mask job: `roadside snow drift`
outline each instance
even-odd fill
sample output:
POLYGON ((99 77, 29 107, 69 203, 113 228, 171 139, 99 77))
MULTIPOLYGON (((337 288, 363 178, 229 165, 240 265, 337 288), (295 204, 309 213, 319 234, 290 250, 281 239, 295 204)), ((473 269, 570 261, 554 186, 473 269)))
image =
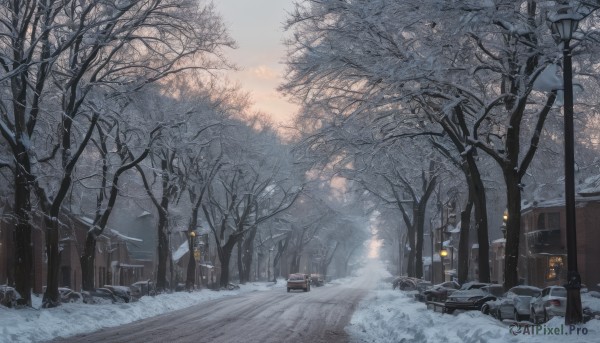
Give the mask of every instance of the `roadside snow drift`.
POLYGON ((269 290, 275 287, 284 287, 286 281, 280 280, 276 284, 270 283, 256 283, 244 285, 240 285, 240 289, 231 291, 218 291, 204 290, 196 292, 181 292, 158 295, 154 297, 144 296, 137 302, 117 304, 97 305, 91 305, 79 303, 68 303, 52 309, 40 309, 41 301, 40 297, 32 297, 34 308, 26 309, 14 309, 0 308, 0 343, 17 342, 37 342, 50 340, 59 337, 68 337, 78 334, 92 332, 107 327, 113 327, 195 305, 206 301, 253 291, 269 290))

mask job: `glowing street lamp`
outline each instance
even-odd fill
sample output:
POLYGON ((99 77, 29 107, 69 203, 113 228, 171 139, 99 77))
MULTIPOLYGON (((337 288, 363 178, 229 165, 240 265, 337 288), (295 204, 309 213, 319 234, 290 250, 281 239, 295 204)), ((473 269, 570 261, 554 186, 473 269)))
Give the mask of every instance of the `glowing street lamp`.
POLYGON ((441 250, 440 251, 440 256, 442 257, 446 257, 448 256, 448 252, 445 248, 441 250))

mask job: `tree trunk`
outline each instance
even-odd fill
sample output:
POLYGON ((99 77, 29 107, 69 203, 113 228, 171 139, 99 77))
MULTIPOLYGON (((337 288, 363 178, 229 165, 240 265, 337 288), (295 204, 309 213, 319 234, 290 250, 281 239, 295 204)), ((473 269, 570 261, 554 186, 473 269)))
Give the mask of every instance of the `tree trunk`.
POLYGON ((295 250, 291 257, 290 268, 290 273, 299 273, 300 271, 300 265, 301 253, 298 252, 298 250, 295 250))
POLYGON ((237 259, 238 275, 239 281, 240 283, 244 283, 246 282, 244 278, 245 272, 244 268, 245 266, 243 262, 244 254, 243 247, 243 243, 239 242, 237 246, 238 253, 237 254, 237 259))
POLYGON ((397 226, 396 232, 398 236, 397 238, 398 240, 398 275, 402 275, 403 269, 403 260, 404 260, 403 256, 405 247, 405 243, 403 238, 402 231, 400 226, 397 226))
POLYGON ((508 171, 505 175, 505 178, 507 190, 507 207, 508 211, 507 230, 505 254, 504 287, 507 290, 517 285, 518 285, 518 268, 519 246, 520 229, 521 215, 520 211, 521 199, 521 190, 519 186, 519 182, 512 172, 508 171))
MULTIPOLYGON (((417 226, 416 230, 417 234, 416 250, 415 257, 415 277, 420 279, 423 275, 423 260, 422 256, 423 250, 423 239, 424 241, 423 232, 423 224, 417 226)), ((421 217, 421 213, 417 216, 421 217)))
MULTIPOLYGON (((169 256, 169 252, 168 239, 166 231, 168 227, 168 219, 166 215, 161 211, 159 211, 158 229, 158 245, 157 249, 158 257, 158 264, 156 281, 157 291, 164 291, 166 288, 167 279, 166 278, 166 272, 167 260, 169 256)), ((167 211, 168 205, 168 201, 163 201, 167 197, 163 196, 163 200, 161 205, 165 211, 167 211)))
POLYGON ((256 235, 257 231, 257 227, 255 227, 249 231, 247 235, 243 241, 243 256, 242 260, 243 268, 243 276, 240 276, 240 280, 245 280, 241 283, 249 282, 250 278, 251 268, 253 260, 254 242, 256 235))
POLYGON ((413 228, 409 228, 408 231, 407 238, 409 245, 410 250, 408 255, 407 268, 407 274, 410 278, 415 276, 415 254, 416 250, 415 243, 415 233, 413 228))
POLYGON ((469 196, 465 208, 461 213, 461 222, 459 243, 458 260, 458 280, 459 284, 463 284, 467 281, 468 277, 469 267, 469 253, 470 249, 469 244, 469 233, 471 217, 471 214, 473 206, 473 201, 471 193, 473 191, 469 191, 469 196))
POLYGON ((486 197, 484 185, 481 176, 473 158, 472 154, 468 154, 467 158, 467 162, 469 166, 469 171, 471 183, 469 186, 473 188, 472 192, 475 210, 475 228, 477 233, 479 249, 478 250, 479 257, 478 261, 479 277, 479 282, 490 282, 489 251, 489 244, 486 197))
POLYGON ((287 235, 285 241, 279 241, 277 247, 277 251, 274 257, 273 258, 273 282, 276 282, 277 278, 281 276, 280 273, 280 269, 276 267, 279 266, 281 257, 286 249, 291 238, 291 235, 287 235))
POLYGON ((33 259, 32 236, 32 229, 30 219, 31 208, 30 195, 31 194, 27 176, 25 173, 29 173, 29 164, 25 154, 22 154, 22 157, 17 160, 17 164, 15 176, 14 220, 15 234, 15 288, 23 298, 20 303, 31 306, 31 294, 33 275, 33 259))
POLYGON ((42 303, 44 308, 49 308, 61 305, 58 289, 59 285, 59 272, 61 255, 59 249, 59 227, 58 218, 55 216, 48 216, 46 213, 44 220, 46 227, 46 242, 47 266, 47 271, 46 290, 43 297, 42 303))
POLYGON ((93 290, 95 287, 94 282, 95 274, 94 270, 95 262, 96 239, 91 231, 86 236, 85 246, 84 251, 80 259, 82 274, 82 290, 89 291, 93 290))
POLYGON ((229 283, 229 265, 233 249, 237 242, 237 238, 231 235, 228 239, 226 244, 223 247, 219 248, 219 252, 218 254, 221 265, 220 286, 222 288, 226 288, 229 283))

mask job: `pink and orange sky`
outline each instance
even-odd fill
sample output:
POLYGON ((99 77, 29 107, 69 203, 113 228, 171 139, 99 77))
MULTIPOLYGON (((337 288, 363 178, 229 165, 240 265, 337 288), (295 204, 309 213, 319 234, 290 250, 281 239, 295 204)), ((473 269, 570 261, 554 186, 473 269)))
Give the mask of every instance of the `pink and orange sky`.
POLYGON ((284 35, 283 24, 289 11, 293 8, 292 0, 219 0, 214 3, 230 31, 231 36, 235 39, 238 45, 238 49, 231 51, 229 57, 241 70, 227 73, 229 79, 240 84, 243 90, 250 92, 254 105, 254 110, 268 114, 276 124, 286 125, 297 111, 297 107, 285 99, 276 89, 281 82, 285 69, 284 62, 286 49, 283 43, 284 35))

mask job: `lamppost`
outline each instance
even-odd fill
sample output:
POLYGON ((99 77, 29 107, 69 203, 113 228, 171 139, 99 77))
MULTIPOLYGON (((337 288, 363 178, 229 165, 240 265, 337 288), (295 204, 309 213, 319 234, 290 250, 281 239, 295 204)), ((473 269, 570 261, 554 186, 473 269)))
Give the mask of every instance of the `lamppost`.
POLYGON ((441 282, 444 282, 445 280, 445 267, 444 263, 445 257, 449 256, 448 255, 448 252, 443 246, 440 251, 441 262, 442 278, 441 282))
POLYGON ((565 170, 566 231, 568 270, 567 282, 565 286, 567 290, 567 304, 565 316, 565 324, 575 324, 583 321, 580 291, 581 285, 581 279, 577 265, 576 223, 575 200, 574 157, 573 101, 572 68, 570 42, 582 16, 574 12, 570 6, 559 8, 558 13, 551 18, 553 32, 558 34, 563 44, 563 58, 564 128, 565 170))

